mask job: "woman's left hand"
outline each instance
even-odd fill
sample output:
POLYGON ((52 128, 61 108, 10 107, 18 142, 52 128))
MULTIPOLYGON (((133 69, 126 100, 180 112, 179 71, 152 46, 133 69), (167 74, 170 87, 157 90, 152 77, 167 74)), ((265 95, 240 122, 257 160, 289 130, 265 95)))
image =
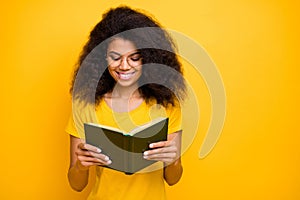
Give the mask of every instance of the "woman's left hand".
POLYGON ((173 134, 168 135, 168 141, 162 141, 154 143, 151 143, 149 146, 151 149, 144 152, 144 159, 151 160, 160 161, 164 162, 165 166, 169 165, 176 161, 180 156, 180 143, 178 144, 177 134, 175 132, 173 136, 173 134))

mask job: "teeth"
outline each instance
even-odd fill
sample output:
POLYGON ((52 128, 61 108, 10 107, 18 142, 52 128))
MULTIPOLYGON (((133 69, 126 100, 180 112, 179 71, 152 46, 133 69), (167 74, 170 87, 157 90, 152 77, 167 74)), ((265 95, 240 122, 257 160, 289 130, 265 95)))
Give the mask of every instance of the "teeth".
POLYGON ((119 73, 120 80, 121 79, 128 79, 132 77, 134 73, 135 72, 131 73, 125 73, 127 74, 123 73, 119 73))

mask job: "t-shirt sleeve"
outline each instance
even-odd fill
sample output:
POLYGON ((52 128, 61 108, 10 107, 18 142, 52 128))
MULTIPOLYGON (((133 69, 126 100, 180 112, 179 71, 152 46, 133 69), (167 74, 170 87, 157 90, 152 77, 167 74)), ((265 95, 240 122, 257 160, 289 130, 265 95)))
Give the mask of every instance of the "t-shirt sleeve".
POLYGON ((178 104, 179 105, 171 106, 166 110, 166 111, 169 118, 169 122, 168 131, 169 134, 172 133, 182 130, 182 114, 180 105, 178 104))
POLYGON ((65 131, 69 134, 78 138, 80 138, 80 137, 76 129, 75 123, 73 119, 73 117, 71 114, 70 116, 66 126, 65 131))

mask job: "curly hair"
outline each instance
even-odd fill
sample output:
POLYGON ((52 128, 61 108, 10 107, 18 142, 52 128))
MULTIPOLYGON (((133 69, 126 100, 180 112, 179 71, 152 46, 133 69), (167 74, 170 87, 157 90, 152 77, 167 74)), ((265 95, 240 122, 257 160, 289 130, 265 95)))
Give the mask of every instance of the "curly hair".
POLYGON ((107 67, 106 52, 109 42, 114 38, 121 38, 133 42, 141 54, 143 67, 142 71, 142 75, 139 80, 139 92, 147 103, 154 98, 158 104, 165 106, 170 104, 174 106, 177 101, 185 100, 186 92, 186 84, 183 77, 183 73, 181 64, 178 59, 176 53, 176 47, 173 41, 169 35, 156 20, 140 11, 132 9, 126 6, 121 6, 109 10, 103 14, 102 19, 93 29, 90 33, 88 41, 83 48, 73 75, 71 87, 70 91, 75 99, 88 103, 94 103, 98 104, 105 94, 112 91, 116 83, 109 73, 107 67))

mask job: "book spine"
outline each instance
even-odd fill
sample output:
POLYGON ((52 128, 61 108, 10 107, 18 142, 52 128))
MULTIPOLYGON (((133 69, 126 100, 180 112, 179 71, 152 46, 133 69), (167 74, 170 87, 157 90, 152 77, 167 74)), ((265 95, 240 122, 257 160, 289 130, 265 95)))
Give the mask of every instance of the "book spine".
POLYGON ((129 149, 130 151, 129 146, 130 148, 129 141, 130 143, 129 136, 124 136, 123 139, 123 146, 124 162, 124 170, 126 174, 129 173, 130 173, 129 158, 129 153, 130 155, 129 149))
POLYGON ((133 173, 134 165, 134 157, 133 159, 134 153, 134 139, 133 137, 129 137, 128 140, 129 141, 128 144, 128 169, 130 172, 131 173, 133 173))

